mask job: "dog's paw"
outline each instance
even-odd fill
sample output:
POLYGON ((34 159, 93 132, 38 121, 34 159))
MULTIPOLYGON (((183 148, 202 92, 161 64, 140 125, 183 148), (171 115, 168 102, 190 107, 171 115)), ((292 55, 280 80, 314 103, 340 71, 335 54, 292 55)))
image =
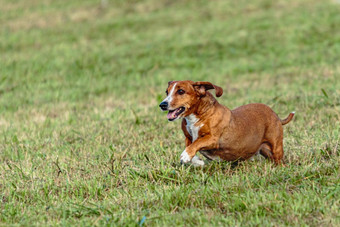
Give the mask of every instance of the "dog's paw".
POLYGON ((180 158, 180 162, 183 164, 188 163, 192 160, 191 159, 190 157, 186 151, 187 150, 184 150, 181 155, 180 158))
POLYGON ((193 165, 193 166, 197 167, 198 166, 204 166, 205 164, 203 160, 199 159, 199 157, 195 155, 192 159, 191 161, 193 165))

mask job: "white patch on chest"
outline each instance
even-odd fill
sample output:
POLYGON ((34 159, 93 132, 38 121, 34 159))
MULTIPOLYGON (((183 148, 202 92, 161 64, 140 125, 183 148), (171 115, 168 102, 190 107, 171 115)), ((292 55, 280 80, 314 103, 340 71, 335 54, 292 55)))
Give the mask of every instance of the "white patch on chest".
POLYGON ((188 115, 190 116, 185 117, 187 123, 186 128, 188 132, 191 136, 192 138, 192 142, 194 142, 198 137, 198 133, 200 129, 204 124, 202 124, 198 126, 196 126, 196 124, 199 120, 194 114, 188 115))

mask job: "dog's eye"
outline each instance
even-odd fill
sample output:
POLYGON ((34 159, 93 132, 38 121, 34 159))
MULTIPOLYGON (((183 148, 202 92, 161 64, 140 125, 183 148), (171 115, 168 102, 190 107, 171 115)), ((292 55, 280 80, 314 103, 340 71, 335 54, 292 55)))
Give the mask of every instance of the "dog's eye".
POLYGON ((180 89, 176 92, 180 95, 182 95, 186 92, 184 90, 180 89))

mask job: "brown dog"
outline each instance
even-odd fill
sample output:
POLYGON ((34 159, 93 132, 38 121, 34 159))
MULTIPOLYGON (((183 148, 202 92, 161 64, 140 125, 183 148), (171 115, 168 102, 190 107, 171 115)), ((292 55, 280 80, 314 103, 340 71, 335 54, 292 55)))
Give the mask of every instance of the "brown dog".
POLYGON ((168 110, 167 119, 171 121, 182 118, 182 129, 186 138, 185 139, 186 148, 181 155, 181 163, 188 163, 191 161, 194 165, 204 165, 203 161, 199 159, 196 155, 198 151, 209 160, 215 160, 220 159, 229 161, 240 160, 246 160, 258 153, 278 164, 282 163, 283 153, 283 130, 282 126, 291 121, 295 112, 290 113, 286 119, 281 120, 271 108, 263 104, 252 104, 244 105, 232 110, 218 103, 211 93, 206 90, 215 89, 217 98, 223 94, 222 88, 207 82, 179 81, 170 81, 166 92, 167 96, 159 106, 164 111, 168 110))

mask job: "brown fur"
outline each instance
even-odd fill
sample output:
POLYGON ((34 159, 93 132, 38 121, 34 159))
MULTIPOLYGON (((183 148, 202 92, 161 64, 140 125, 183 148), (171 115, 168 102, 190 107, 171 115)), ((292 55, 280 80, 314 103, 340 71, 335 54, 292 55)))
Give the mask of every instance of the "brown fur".
POLYGON ((169 82, 168 93, 176 83, 176 90, 181 89, 185 91, 184 95, 175 94, 171 103, 174 109, 183 106, 187 109, 180 117, 186 117, 192 114, 199 119, 195 124, 196 126, 203 125, 198 132, 198 138, 192 143, 192 137, 186 129, 187 122, 185 118, 182 121, 182 129, 185 136, 186 150, 191 159, 200 151, 207 159, 214 159, 217 157, 228 161, 241 160, 245 160, 251 157, 258 152, 262 155, 278 164, 282 163, 283 155, 283 130, 282 125, 286 124, 292 120, 294 113, 291 113, 286 119, 281 120, 271 108, 263 104, 256 103, 241 106, 233 110, 231 110, 217 102, 213 95, 206 90, 215 89, 217 98, 223 94, 223 89, 208 82, 179 81, 169 82))

